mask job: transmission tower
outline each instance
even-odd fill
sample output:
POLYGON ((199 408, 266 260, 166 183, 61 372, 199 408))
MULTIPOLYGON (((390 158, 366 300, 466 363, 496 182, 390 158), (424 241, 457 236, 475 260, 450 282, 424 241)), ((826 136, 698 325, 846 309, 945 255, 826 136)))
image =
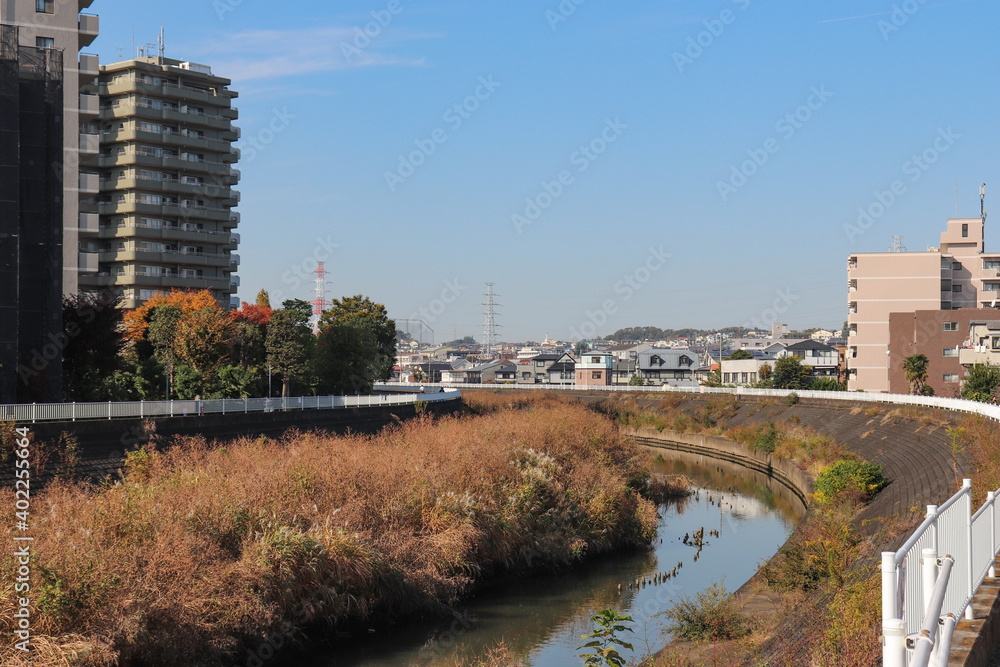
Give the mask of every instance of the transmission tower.
POLYGON ((502 305, 495 302, 494 298, 496 295, 493 290, 494 283, 487 282, 486 302, 481 305, 486 306, 484 328, 484 347, 483 354, 485 358, 495 358, 497 355, 497 330, 499 326, 496 323, 496 314, 495 309, 502 305))
POLYGON ((330 273, 325 270, 325 266, 323 262, 318 262, 318 267, 316 271, 315 288, 316 298, 310 303, 313 307, 313 314, 315 318, 314 326, 314 330, 318 330, 319 321, 323 314, 330 305, 330 301, 326 297, 328 292, 326 288, 326 276, 330 273))
POLYGON ((899 235, 893 235, 893 245, 889 249, 890 252, 896 253, 900 253, 907 252, 906 248, 903 244, 903 236, 899 235))

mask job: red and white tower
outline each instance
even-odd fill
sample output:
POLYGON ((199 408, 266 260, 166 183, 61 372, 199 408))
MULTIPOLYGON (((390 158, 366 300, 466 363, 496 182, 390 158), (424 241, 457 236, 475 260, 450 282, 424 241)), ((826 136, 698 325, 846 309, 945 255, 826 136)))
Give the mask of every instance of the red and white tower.
POLYGON ((314 331, 318 331, 318 324, 323 314, 330 305, 330 301, 326 297, 327 293, 326 284, 326 277, 329 272, 325 270, 325 262, 318 262, 318 269, 314 272, 316 275, 315 283, 316 285, 315 290, 316 298, 310 302, 313 307, 314 322, 313 325, 314 331))

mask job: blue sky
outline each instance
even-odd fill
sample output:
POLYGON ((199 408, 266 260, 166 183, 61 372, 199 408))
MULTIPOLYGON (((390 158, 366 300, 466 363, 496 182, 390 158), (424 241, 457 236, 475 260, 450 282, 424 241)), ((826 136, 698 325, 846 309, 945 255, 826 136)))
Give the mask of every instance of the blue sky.
MULTIPOLYGON (((784 321, 795 327, 839 327, 846 318, 846 257, 852 251, 885 251, 899 233, 910 251, 935 246, 949 216, 966 217, 979 215, 979 183, 987 183, 987 205, 1000 198, 997 160, 998 43, 986 29, 1000 20, 1000 3, 983 0, 693 0, 609 2, 598 0, 470 2, 395 0, 266 3, 255 0, 99 0, 88 10, 101 15, 101 35, 92 47, 105 63, 130 55, 133 29, 138 43, 153 42, 164 25, 167 56, 209 64, 239 91, 242 170, 240 298, 250 301, 261 287, 283 297, 314 298, 300 277, 325 258, 331 297, 361 293, 385 304, 397 319, 423 314, 439 341, 482 333, 484 281, 496 283, 503 340, 602 336, 624 326, 715 327, 784 321), (858 227, 859 207, 877 215, 858 227)), ((1000 250, 1000 217, 987 222, 987 250, 1000 250)))

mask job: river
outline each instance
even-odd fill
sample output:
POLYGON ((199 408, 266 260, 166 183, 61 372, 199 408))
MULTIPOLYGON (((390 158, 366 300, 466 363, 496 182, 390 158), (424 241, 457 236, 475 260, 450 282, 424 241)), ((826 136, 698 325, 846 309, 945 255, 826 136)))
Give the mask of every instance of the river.
POLYGON ((801 517, 803 509, 795 497, 774 480, 733 465, 684 454, 664 452, 655 464, 654 473, 668 475, 685 474, 699 485, 691 497, 661 505, 658 533, 650 549, 596 558, 566 571, 533 575, 483 589, 459 605, 453 618, 427 623, 407 623, 359 637, 324 644, 286 663, 298 667, 335 667, 401 666, 450 667, 468 663, 502 640, 525 665, 552 667, 579 667, 583 659, 576 657, 582 636, 594 627, 589 617, 607 607, 635 617, 634 633, 624 638, 635 645, 634 659, 654 652, 670 641, 661 613, 682 596, 690 596, 721 579, 729 590, 736 590, 783 544, 801 517), (674 578, 629 589, 628 584, 640 579, 650 582, 656 573, 670 571, 682 563, 674 578), (684 544, 683 537, 704 528, 705 534, 703 550, 684 544))

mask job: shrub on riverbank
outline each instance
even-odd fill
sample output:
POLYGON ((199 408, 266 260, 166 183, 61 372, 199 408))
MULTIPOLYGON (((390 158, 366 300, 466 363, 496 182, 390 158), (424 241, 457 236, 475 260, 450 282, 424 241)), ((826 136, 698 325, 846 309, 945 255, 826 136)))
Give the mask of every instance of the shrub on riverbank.
MULTIPOLYGON (((565 565, 592 554, 649 543, 656 526, 656 506, 639 492, 651 488, 645 459, 609 420, 579 405, 556 404, 525 410, 498 409, 485 416, 414 421, 374 437, 291 433, 280 440, 243 439, 218 448, 190 438, 165 451, 151 450, 130 459, 121 484, 100 489, 57 482, 33 499, 32 634, 43 642, 61 646, 71 639, 89 655, 74 664, 210 665, 267 653, 314 627, 345 627, 446 607, 475 585, 501 573, 565 565)), ((16 563, 8 556, 1 564, 0 629, 11 635, 16 563)), ((2 664, 18 664, 18 653, 8 648, 0 649, 2 664)), ((15 506, 10 490, 1 494, 6 508, 15 506)))

